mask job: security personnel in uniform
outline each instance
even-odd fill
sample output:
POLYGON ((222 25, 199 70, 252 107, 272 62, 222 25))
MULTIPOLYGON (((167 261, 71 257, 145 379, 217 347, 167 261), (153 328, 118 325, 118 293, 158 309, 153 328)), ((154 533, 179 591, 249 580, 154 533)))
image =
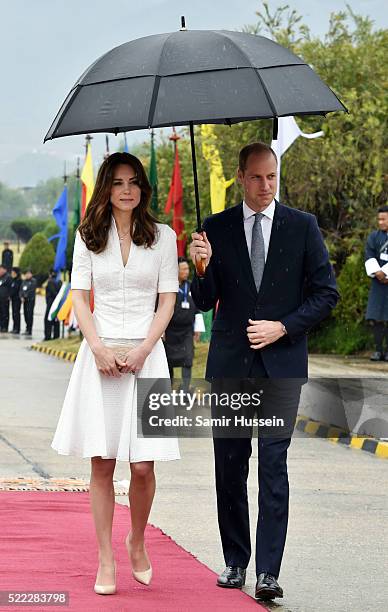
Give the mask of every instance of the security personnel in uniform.
POLYGON ((11 273, 11 277, 12 279, 10 289, 10 294, 12 309, 13 327, 12 334, 20 334, 20 318, 21 300, 19 294, 22 281, 19 267, 13 267, 11 273))
POLYGON ((26 330, 23 335, 32 336, 33 316, 35 304, 35 294, 37 286, 36 278, 33 278, 32 272, 29 268, 25 273, 25 277, 21 284, 20 291, 19 295, 23 303, 24 315, 26 326, 26 330))
POLYGON ((7 242, 4 242, 4 248, 2 252, 2 261, 1 259, 3 266, 8 270, 6 271, 10 273, 13 265, 13 252, 9 247, 9 242, 5 241, 7 242))
POLYGON ((388 360, 388 245, 388 206, 384 206, 378 209, 378 223, 379 229, 374 231, 368 236, 365 253, 365 266, 367 274, 372 278, 368 300, 367 310, 365 318, 372 322, 375 342, 375 351, 370 358, 373 361, 388 360), (385 353, 383 346, 385 339, 385 353))
POLYGON ((47 282, 46 291, 46 310, 44 320, 44 325, 45 333, 44 340, 46 341, 51 340, 52 336, 52 332, 54 329, 54 339, 59 338, 60 334, 60 324, 57 318, 53 321, 49 320, 48 317, 51 307, 60 289, 62 282, 56 278, 57 275, 54 269, 50 270, 49 278, 47 282))
POLYGON ((6 266, 2 263, 0 266, 0 332, 8 332, 9 318, 9 302, 10 292, 11 278, 7 270, 6 266))

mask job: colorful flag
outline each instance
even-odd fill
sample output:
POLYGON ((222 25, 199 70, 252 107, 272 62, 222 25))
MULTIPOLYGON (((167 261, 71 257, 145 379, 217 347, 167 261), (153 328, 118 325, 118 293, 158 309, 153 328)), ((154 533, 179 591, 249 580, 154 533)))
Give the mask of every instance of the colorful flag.
POLYGON ((281 157, 299 136, 309 139, 313 139, 324 135, 323 130, 312 134, 302 133, 293 116, 287 116, 278 118, 278 136, 277 140, 272 140, 271 146, 278 158, 278 165, 277 169, 278 181, 276 197, 277 201, 279 199, 280 185, 280 179, 281 157))
POLYGON ((86 210, 92 196, 94 187, 94 175, 90 143, 88 143, 87 148, 87 152, 83 169, 81 175, 82 188, 81 207, 81 219, 84 217, 86 210))
POLYGON ((75 233, 80 223, 81 219, 81 184, 80 179, 78 174, 75 188, 75 192, 74 205, 72 219, 72 225, 74 233, 75 233))
POLYGON ((183 187, 181 178, 178 148, 177 143, 175 143, 175 158, 171 184, 165 208, 165 213, 168 214, 173 206, 173 212, 172 227, 177 235, 178 256, 185 256, 186 237, 184 230, 183 192, 183 187))
POLYGON ((53 210, 53 214, 60 231, 57 235, 50 238, 58 237, 59 239, 57 245, 54 266, 54 270, 57 272, 62 269, 66 269, 66 254, 68 231, 68 194, 67 185, 65 185, 61 194, 53 210))
POLYGON ((58 314, 58 313, 65 302, 67 298, 71 286, 69 282, 64 282, 61 287, 57 295, 54 300, 49 312, 48 317, 49 321, 54 321, 58 314))
POLYGON ((149 178, 152 189, 151 209, 154 214, 158 214, 158 184, 157 167, 156 154, 154 142, 154 133, 152 129, 151 134, 151 144, 150 167, 149 178))
POLYGON ((66 300, 64 302, 58 311, 57 315, 57 319, 60 321, 64 321, 65 325, 69 325, 69 320, 72 309, 72 291, 70 290, 67 294, 66 300))
POLYGON ((226 193, 227 188, 234 183, 235 177, 229 180, 225 180, 221 158, 216 144, 217 140, 213 125, 204 124, 201 126, 202 146, 202 151, 205 158, 208 161, 210 169, 210 189, 211 209, 213 214, 220 212, 225 209, 226 193))

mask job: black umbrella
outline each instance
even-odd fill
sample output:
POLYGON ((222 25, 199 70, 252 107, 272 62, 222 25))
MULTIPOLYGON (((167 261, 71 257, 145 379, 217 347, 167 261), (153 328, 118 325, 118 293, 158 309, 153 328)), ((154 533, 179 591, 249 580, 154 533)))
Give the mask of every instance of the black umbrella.
POLYGON ((198 230, 201 226, 194 137, 194 124, 219 123, 229 124, 264 118, 274 118, 274 137, 277 137, 277 118, 290 115, 322 115, 334 111, 348 111, 331 90, 302 59, 275 42, 264 37, 240 32, 203 30, 188 31, 182 17, 182 29, 177 32, 148 36, 118 46, 97 59, 81 76, 69 93, 48 132, 44 140, 71 135, 98 132, 119 132, 158 127, 189 125, 190 129, 198 230))

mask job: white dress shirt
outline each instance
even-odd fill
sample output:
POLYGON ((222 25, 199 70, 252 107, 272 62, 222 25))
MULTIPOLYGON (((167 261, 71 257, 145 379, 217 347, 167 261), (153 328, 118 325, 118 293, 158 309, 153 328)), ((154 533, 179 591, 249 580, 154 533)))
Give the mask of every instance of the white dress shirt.
POLYGON ((88 250, 78 231, 75 238, 71 284, 72 289, 94 290, 94 307, 93 318, 99 336, 111 338, 145 338, 154 317, 157 294, 167 292, 179 292, 176 234, 169 226, 157 222, 158 239, 151 248, 135 245, 132 241, 127 262, 125 266, 122 259, 120 243, 113 215, 107 245, 104 251, 98 254, 88 250))
MULTIPOLYGON (((266 260, 268 251, 275 208, 275 200, 272 201, 265 210, 260 211, 263 215, 261 222, 261 226, 263 235, 265 252, 265 260, 266 260)), ((254 223, 256 211, 252 210, 243 199, 243 206, 244 228, 249 255, 251 254, 252 231, 254 223)))

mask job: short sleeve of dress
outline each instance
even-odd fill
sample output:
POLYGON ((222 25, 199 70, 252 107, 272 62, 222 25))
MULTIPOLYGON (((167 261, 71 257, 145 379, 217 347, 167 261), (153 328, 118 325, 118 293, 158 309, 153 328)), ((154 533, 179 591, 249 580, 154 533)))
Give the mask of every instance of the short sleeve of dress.
POLYGON ((73 253, 73 261, 71 279, 71 288, 74 289, 90 290, 92 285, 92 272, 91 255, 80 235, 78 230, 76 234, 73 253))
POLYGON ((158 293, 175 292, 177 293, 179 289, 178 274, 178 260, 176 238, 175 232, 168 226, 162 226, 161 245, 161 261, 158 280, 158 293))

